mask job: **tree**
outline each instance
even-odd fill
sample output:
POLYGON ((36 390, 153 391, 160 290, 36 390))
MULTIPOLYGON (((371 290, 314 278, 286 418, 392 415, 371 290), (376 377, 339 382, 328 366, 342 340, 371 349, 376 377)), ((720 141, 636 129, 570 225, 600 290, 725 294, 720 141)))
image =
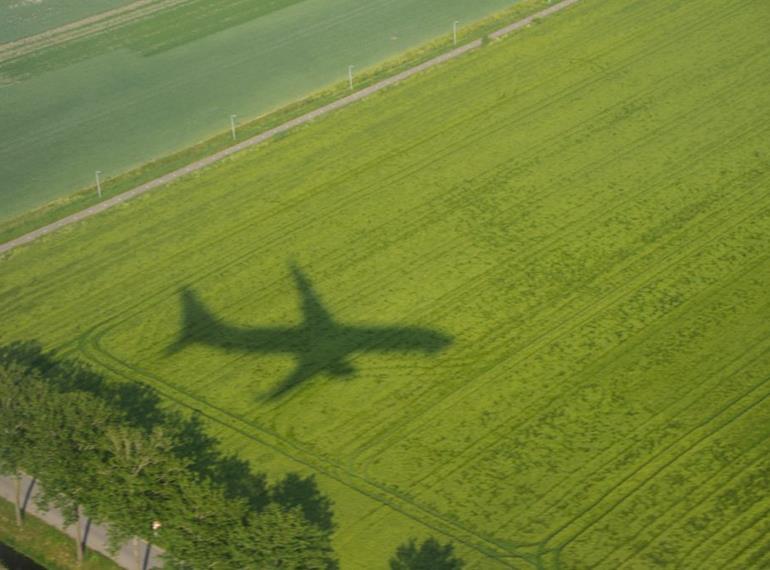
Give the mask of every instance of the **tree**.
POLYGON ((205 433, 204 426, 197 411, 188 418, 166 412, 162 424, 169 432, 175 443, 174 453, 188 464, 188 469, 203 479, 208 479, 222 486, 226 497, 233 499, 245 499, 253 510, 259 511, 269 503, 270 497, 266 483, 266 476, 262 473, 254 473, 248 463, 232 455, 224 456, 219 448, 219 441, 205 433))
POLYGON ((100 463, 105 459, 100 451, 107 427, 119 420, 106 404, 92 395, 84 392, 74 392, 60 393, 54 390, 46 390, 41 386, 36 390, 45 397, 38 396, 35 403, 35 421, 31 428, 37 449, 37 461, 30 465, 32 472, 41 480, 42 486, 37 501, 42 509, 48 509, 52 505, 58 508, 63 515, 65 526, 76 525, 76 553, 79 564, 83 557, 83 544, 81 520, 84 505, 93 507, 102 487, 110 483, 98 477, 100 463))
POLYGON ((330 500, 320 493, 314 478, 291 474, 269 490, 264 474, 252 472, 248 462, 221 452, 218 441, 206 434, 198 415, 190 417, 161 408, 158 396, 148 388, 128 383, 110 382, 77 361, 60 359, 53 353, 44 353, 38 343, 17 343, 0 347, 0 472, 20 475, 22 471, 39 479, 42 487, 37 502, 41 508, 57 507, 68 525, 76 524, 76 547, 79 562, 83 557, 81 513, 97 523, 109 523, 113 547, 132 537, 151 538, 153 520, 163 523, 157 538, 166 549, 168 568, 280 568, 288 570, 330 570, 338 567, 329 540, 334 527, 330 500))
POLYGON ((277 504, 272 504, 259 513, 250 515, 246 523, 231 538, 230 547, 232 554, 233 567, 254 569, 279 568, 283 570, 332 570, 339 568, 331 546, 329 533, 308 521, 299 507, 286 509, 277 504))
POLYGON ((27 383, 37 381, 36 375, 18 363, 12 361, 0 362, 0 474, 13 476, 15 480, 15 513, 17 525, 22 526, 21 491, 21 484, 24 460, 26 454, 31 453, 31 446, 29 429, 30 415, 27 394, 27 383))
POLYGON ((415 539, 411 539, 406 543, 399 546, 394 556, 390 561, 390 570, 461 570, 465 565, 464 561, 454 556, 453 545, 449 543, 442 545, 435 538, 429 537, 418 548, 415 539))
MULTIPOLYGON (((94 497, 94 504, 100 516, 110 523, 110 543, 115 550, 129 538, 138 536, 147 537, 150 531, 152 522, 159 519, 163 510, 159 487, 173 481, 186 466, 178 461, 173 454, 175 443, 162 427, 156 427, 149 431, 128 425, 107 426, 102 443, 104 460, 99 466, 99 479, 104 482, 97 497, 94 497)), ((134 537, 135 554, 138 568, 142 568, 138 550, 138 541, 134 537)))
POLYGON ((163 524, 161 531, 163 543, 167 548, 167 560, 174 568, 223 568, 238 567, 232 560, 231 544, 236 540, 247 519, 249 508, 245 500, 227 498, 222 488, 206 479, 201 479, 194 473, 184 470, 166 484, 159 487, 159 503, 163 506, 159 516, 163 524))

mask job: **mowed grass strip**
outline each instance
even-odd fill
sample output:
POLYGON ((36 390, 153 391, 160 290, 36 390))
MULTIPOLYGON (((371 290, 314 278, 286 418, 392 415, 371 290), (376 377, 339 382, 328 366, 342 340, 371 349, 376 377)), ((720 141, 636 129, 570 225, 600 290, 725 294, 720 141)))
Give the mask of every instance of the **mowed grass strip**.
MULTIPOLYGON (((28 515, 25 519, 23 528, 19 528, 16 523, 13 504, 4 499, 0 499, 0 541, 9 546, 19 553, 50 570, 68 570, 79 568, 86 570, 118 570, 122 568, 111 560, 92 550, 86 549, 84 560, 82 564, 78 564, 73 540, 58 528, 49 525, 36 517, 28 515)), ((1 559, 0 568, 5 568, 1 559)), ((8 570, 16 570, 9 567, 8 570)))
POLYGON ((225 443, 274 475, 297 466, 321 473, 323 486, 336 498, 341 526, 336 540, 345 568, 382 568, 396 543, 410 535, 436 534, 455 540, 473 568, 761 567, 767 562, 768 454, 770 427, 770 305, 765 286, 770 275, 770 138, 768 10, 761 2, 716 1, 678 5, 656 0, 619 3, 587 2, 523 32, 176 184, 6 256, 0 281, 0 339, 38 338, 48 346, 81 355, 114 374, 148 382, 181 404, 202 410, 225 443), (319 375, 275 401, 265 397, 294 367, 291 357, 192 345, 173 355, 166 350, 179 335, 181 287, 192 288, 220 321, 248 326, 289 326, 302 319, 289 264, 301 266, 334 317, 345 323, 421 325, 453 336, 452 346, 438 355, 355 353, 353 378, 319 375))

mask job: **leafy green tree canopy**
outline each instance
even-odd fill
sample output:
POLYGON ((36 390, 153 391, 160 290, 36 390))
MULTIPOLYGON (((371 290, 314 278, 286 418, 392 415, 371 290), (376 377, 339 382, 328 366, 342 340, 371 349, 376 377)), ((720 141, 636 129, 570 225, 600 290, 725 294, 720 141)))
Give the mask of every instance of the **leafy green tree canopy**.
POLYGON ((0 474, 30 474, 40 481, 39 505, 44 509, 53 506, 61 511, 67 524, 75 524, 78 560, 83 558, 81 515, 109 525, 111 545, 115 548, 136 535, 165 547, 167 567, 184 569, 213 568, 311 570, 330 570, 338 567, 330 542, 334 526, 330 500, 320 492, 314 478, 291 474, 269 487, 264 474, 252 472, 249 464, 235 456, 223 454, 216 439, 207 434, 198 415, 187 416, 163 407, 156 393, 141 384, 111 381, 77 361, 60 358, 33 342, 0 346, 0 474), (151 530, 155 520, 162 524, 159 533, 151 530))

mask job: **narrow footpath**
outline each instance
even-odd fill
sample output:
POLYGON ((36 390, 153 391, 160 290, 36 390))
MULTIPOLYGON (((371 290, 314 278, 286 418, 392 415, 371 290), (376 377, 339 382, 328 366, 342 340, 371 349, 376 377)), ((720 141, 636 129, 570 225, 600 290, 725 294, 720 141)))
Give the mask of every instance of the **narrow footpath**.
MULTIPOLYGON (((137 560, 134 544, 131 540, 126 544, 113 556, 108 550, 107 529, 102 526, 92 524, 88 518, 82 517, 82 526, 84 533, 84 545, 88 548, 98 552, 115 561, 119 566, 131 570, 149 570, 153 568, 163 568, 163 562, 160 558, 162 550, 143 541, 139 540, 139 559, 137 560)), ((60 512, 55 509, 42 513, 36 506, 34 500, 39 491, 38 486, 32 478, 24 477, 22 485, 22 503, 24 512, 26 516, 32 515, 55 527, 62 529, 63 523, 63 518, 60 512)), ((15 501, 15 479, 11 477, 0 477, 0 496, 13 504, 15 501)), ((75 525, 62 530, 68 535, 74 538, 76 534, 75 525)))
MULTIPOLYGON (((261 143, 301 125, 306 124, 319 117, 363 99, 386 88, 401 82, 410 77, 425 70, 457 58, 482 46, 482 39, 469 43, 345 97, 205 158, 76 213, 0 245, 0 255, 58 230, 128 201, 195 171, 203 169, 236 153, 261 143)), ((581 0, 563 0, 550 7, 489 34, 490 39, 497 39, 529 25, 534 21, 544 18, 567 8, 581 0)))

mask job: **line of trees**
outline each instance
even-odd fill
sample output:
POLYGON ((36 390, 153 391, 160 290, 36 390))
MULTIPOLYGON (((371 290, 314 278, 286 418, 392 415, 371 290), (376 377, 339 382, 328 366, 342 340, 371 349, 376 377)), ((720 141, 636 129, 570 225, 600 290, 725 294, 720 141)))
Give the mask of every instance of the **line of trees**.
POLYGON ((22 525, 20 478, 24 472, 41 482, 40 508, 56 507, 78 530, 75 542, 79 561, 84 554, 80 515, 107 526, 114 549, 136 535, 165 547, 167 568, 278 568, 290 570, 328 570, 338 567, 330 542, 334 526, 330 500, 320 493, 313 479, 293 474, 270 486, 263 474, 253 473, 245 462, 221 452, 215 440, 205 434, 200 421, 163 408, 155 392, 138 384, 109 382, 77 361, 44 353, 36 343, 16 343, 0 347, 0 474, 17 477, 16 517, 22 525), (155 520, 162 524, 155 534, 151 528, 155 520))
MULTIPOLYGON (((82 515, 109 528, 112 549, 137 536, 166 548, 166 566, 173 569, 242 569, 331 570, 339 568, 330 543, 335 526, 331 501, 319 491, 314 478, 292 473, 270 486, 263 474, 253 472, 245 461, 222 453, 216 440, 206 434, 198 416, 187 417, 164 408, 154 390, 140 384, 109 381, 76 360, 44 352, 36 342, 16 343, 0 347, 0 475, 16 477, 15 507, 17 524, 23 525, 21 475, 27 474, 39 481, 41 491, 36 500, 40 509, 58 508, 66 523, 76 527, 75 545, 78 561, 83 559, 82 515), (161 528, 152 529, 157 520, 161 528)), ((454 555, 453 546, 429 538, 419 545, 412 539, 398 547, 389 563, 391 570, 461 570, 465 563, 454 555)))

